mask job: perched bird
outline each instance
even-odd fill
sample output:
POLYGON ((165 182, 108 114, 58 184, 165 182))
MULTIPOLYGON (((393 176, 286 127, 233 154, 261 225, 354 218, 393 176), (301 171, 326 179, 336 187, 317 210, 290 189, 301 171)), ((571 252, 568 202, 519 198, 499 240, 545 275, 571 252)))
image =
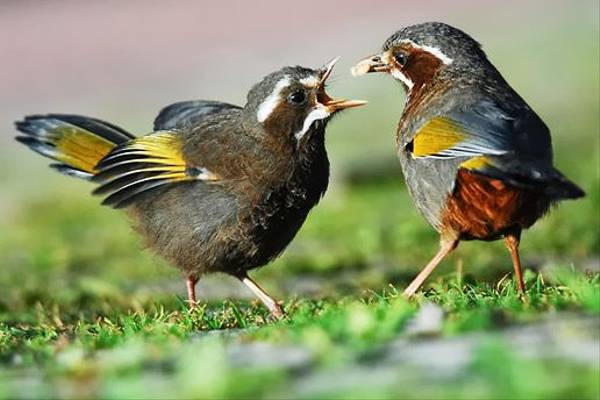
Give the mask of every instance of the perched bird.
POLYGON ((365 104, 357 100, 334 100, 325 93, 325 85, 336 60, 321 68, 287 67, 268 75, 250 90, 244 107, 213 101, 193 101, 177 103, 163 109, 154 121, 154 132, 139 138, 114 125, 97 119, 74 115, 51 114, 29 116, 15 124, 21 134, 15 139, 42 155, 58 162, 50 166, 65 174, 89 180, 99 186, 92 193, 105 196, 102 204, 125 209, 148 246, 179 269, 187 280, 188 299, 192 308, 196 303, 195 286, 199 278, 207 273, 222 272, 240 279, 277 318, 283 315, 280 305, 250 278, 247 272, 270 261, 285 249, 327 189, 329 174, 329 164, 324 142, 326 125, 332 116, 340 110, 365 104))
POLYGON ((443 23, 429 22, 402 28, 386 40, 381 53, 362 60, 351 69, 354 75, 385 71, 401 83, 406 93, 406 101, 396 134, 397 152, 409 191, 419 211, 440 234, 440 250, 403 293, 411 297, 441 261, 463 240, 496 240, 503 237, 511 255, 519 291, 524 292, 518 248, 522 230, 531 226, 549 210, 550 206, 562 199, 574 199, 584 196, 584 192, 553 167, 551 139, 548 128, 540 118, 510 86, 487 58, 479 43, 462 31, 443 23))

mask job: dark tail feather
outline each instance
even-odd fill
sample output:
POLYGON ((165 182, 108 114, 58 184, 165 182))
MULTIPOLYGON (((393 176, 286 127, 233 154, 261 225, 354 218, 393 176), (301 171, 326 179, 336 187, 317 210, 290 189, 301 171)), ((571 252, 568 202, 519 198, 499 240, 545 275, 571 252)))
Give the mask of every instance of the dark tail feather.
POLYGON ((59 164, 55 163, 49 165, 49 167, 64 175, 85 180, 91 181, 94 175, 93 173, 88 173, 72 167, 70 167, 64 164, 59 164))
POLYGON ((545 187, 545 191, 548 196, 554 200, 571 199, 577 199, 585 196, 585 192, 578 186, 565 177, 561 173, 559 178, 558 177, 545 187))
POLYGON ((37 153, 59 162, 50 166, 65 175, 86 179, 90 179, 96 171, 96 165, 103 158, 115 147, 136 138, 121 128, 106 122, 93 118, 75 115, 55 114, 27 116, 24 120, 15 123, 17 129, 21 134, 15 138, 37 153))
POLYGON ((499 179, 512 185, 543 193, 552 200, 557 201, 567 199, 577 199, 585 196, 585 192, 574 183, 567 178, 558 170, 550 165, 540 165, 535 162, 528 162, 515 158, 499 158, 496 160, 501 161, 500 166, 492 165, 485 169, 485 175, 499 179))

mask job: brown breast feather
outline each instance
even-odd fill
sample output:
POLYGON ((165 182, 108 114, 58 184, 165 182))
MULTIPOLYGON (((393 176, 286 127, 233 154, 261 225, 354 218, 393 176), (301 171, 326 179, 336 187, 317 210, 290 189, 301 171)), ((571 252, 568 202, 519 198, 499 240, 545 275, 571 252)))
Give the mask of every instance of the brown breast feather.
POLYGON ((443 234, 463 239, 494 240, 505 234, 508 230, 527 228, 545 213, 551 203, 544 196, 532 190, 511 186, 497 179, 490 178, 464 169, 460 169, 457 176, 455 189, 448 199, 442 214, 442 230, 443 234))

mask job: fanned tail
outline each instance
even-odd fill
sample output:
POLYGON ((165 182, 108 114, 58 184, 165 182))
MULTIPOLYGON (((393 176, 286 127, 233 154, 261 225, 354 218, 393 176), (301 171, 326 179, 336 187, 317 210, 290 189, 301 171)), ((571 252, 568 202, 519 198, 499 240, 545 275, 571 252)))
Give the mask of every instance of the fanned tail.
POLYGON ((24 144, 34 151, 57 162, 49 165, 63 174, 89 180, 96 172, 96 166, 112 149, 135 138, 133 135, 114 125, 94 118, 74 115, 57 114, 27 116, 24 120, 15 123, 17 129, 20 133, 15 139, 24 144))

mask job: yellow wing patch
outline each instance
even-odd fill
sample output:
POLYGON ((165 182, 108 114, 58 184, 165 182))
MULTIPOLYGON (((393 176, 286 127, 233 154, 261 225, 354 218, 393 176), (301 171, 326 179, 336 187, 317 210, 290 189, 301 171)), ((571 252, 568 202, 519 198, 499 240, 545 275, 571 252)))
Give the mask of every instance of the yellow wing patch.
POLYGON ((454 146, 466 138, 462 130, 461 126, 449 119, 444 117, 435 117, 429 121, 417 131, 413 140, 413 148, 412 153, 414 157, 424 157, 437 154, 454 146))
POLYGON ((465 169, 472 170, 480 170, 486 167, 491 165, 489 158, 488 158, 484 156, 478 156, 470 159, 460 164, 460 167, 465 169))
POLYGON ((218 180, 218 176, 204 168, 191 166, 187 164, 183 156, 182 143, 177 134, 167 131, 162 131, 131 141, 125 146, 116 149, 98 164, 98 172, 93 179, 101 185, 95 190, 93 194, 109 194, 103 203, 118 208, 127 206, 142 194, 156 188, 170 183, 195 180, 210 181, 218 180))
MULTIPOLYGON (((169 175, 168 179, 186 179, 186 163, 183 157, 181 141, 174 135, 168 132, 160 132, 132 141, 123 152, 124 155, 137 156, 128 161, 132 163, 138 162, 148 164, 155 164, 158 166, 142 168, 142 170, 148 172, 163 172, 169 175)), ((157 179, 161 175, 157 175, 157 179)))

